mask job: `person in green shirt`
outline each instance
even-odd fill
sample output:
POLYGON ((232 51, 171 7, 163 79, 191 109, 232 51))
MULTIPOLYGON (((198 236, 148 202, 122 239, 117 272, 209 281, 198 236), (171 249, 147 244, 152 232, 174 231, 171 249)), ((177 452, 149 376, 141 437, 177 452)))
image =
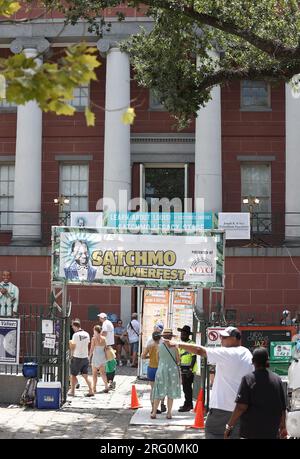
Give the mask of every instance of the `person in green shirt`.
POLYGON ((114 380, 117 363, 116 359, 112 359, 114 360, 107 361, 105 367, 106 375, 109 386, 109 389, 115 389, 116 387, 116 383, 114 380))

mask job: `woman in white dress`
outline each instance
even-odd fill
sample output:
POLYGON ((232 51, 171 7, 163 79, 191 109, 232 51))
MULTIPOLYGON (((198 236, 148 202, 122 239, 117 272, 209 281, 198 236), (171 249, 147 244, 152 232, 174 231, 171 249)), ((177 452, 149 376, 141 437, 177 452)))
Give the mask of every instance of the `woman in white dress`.
POLYGON ((105 370, 106 358, 105 353, 106 341, 105 337, 101 336, 101 326, 97 325, 93 327, 94 334, 91 341, 91 345, 89 358, 91 362, 92 367, 93 385, 93 392, 96 393, 96 389, 98 372, 99 371, 105 385, 104 393, 109 393, 109 388, 105 370))

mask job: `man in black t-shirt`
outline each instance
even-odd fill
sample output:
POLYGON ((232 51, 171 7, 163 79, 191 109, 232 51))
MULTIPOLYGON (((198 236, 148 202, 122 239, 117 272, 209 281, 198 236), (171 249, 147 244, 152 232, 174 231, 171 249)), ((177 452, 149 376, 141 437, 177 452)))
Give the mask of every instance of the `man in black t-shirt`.
POLYGON ((234 426, 240 417, 240 438, 252 439, 261 438, 268 439, 285 438, 287 434, 285 422, 286 416, 286 402, 283 385, 279 376, 267 369, 269 365, 269 357, 266 348, 257 348, 253 353, 253 362, 255 371, 243 377, 238 392, 236 400, 236 406, 229 420, 224 433, 224 439, 229 438, 234 426))

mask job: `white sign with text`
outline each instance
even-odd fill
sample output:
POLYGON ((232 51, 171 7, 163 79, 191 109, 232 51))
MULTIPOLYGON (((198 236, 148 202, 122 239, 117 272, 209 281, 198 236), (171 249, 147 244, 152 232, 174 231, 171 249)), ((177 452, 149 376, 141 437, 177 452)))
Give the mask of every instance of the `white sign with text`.
POLYGON ((242 213, 219 213, 219 229, 225 230, 226 234, 226 239, 250 239, 250 213, 246 212, 242 213))

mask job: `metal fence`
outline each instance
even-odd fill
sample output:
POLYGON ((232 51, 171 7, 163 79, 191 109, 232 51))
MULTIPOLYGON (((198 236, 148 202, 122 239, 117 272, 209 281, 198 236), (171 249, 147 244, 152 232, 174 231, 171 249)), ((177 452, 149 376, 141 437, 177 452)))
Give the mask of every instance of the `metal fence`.
POLYGON ((14 375, 22 374, 23 364, 29 362, 33 362, 38 364, 38 379, 47 382, 60 381, 62 385, 62 397, 65 402, 69 381, 69 352, 68 345, 70 333, 70 322, 68 317, 59 317, 55 315, 52 308, 47 306, 38 306, 26 305, 20 307, 20 312, 18 316, 20 319, 20 343, 19 364, 0 364, 0 373, 14 375), (45 334, 42 333, 42 321, 50 318, 53 322, 53 335, 55 335, 55 347, 52 349, 44 347, 45 334))
MULTIPOLYGON (((253 212, 251 215, 251 240, 226 240, 226 246, 248 246, 281 247, 288 238, 294 241, 293 245, 300 246, 300 213, 294 212, 285 213, 263 212, 253 212)), ((66 226, 70 224, 70 211, 60 211, 55 209, 51 212, 20 212, 0 211, 0 244, 5 245, 9 242, 12 232, 21 227, 30 240, 35 235, 41 233, 41 240, 43 245, 49 245, 51 240, 51 226, 62 225, 66 226)))
MULTIPOLYGON (((225 325, 227 326, 231 325, 236 326, 270 326, 291 325, 291 323, 281 323, 283 317, 282 313, 285 308, 283 305, 281 309, 275 310, 272 308, 268 309, 266 308, 260 311, 253 312, 250 307, 233 309, 225 308, 224 312, 220 311, 213 311, 210 315, 206 309, 203 316, 207 326, 221 326, 225 325)), ((293 307, 289 308, 290 312, 291 312, 292 324, 300 328, 300 305, 299 308, 293 307)))

